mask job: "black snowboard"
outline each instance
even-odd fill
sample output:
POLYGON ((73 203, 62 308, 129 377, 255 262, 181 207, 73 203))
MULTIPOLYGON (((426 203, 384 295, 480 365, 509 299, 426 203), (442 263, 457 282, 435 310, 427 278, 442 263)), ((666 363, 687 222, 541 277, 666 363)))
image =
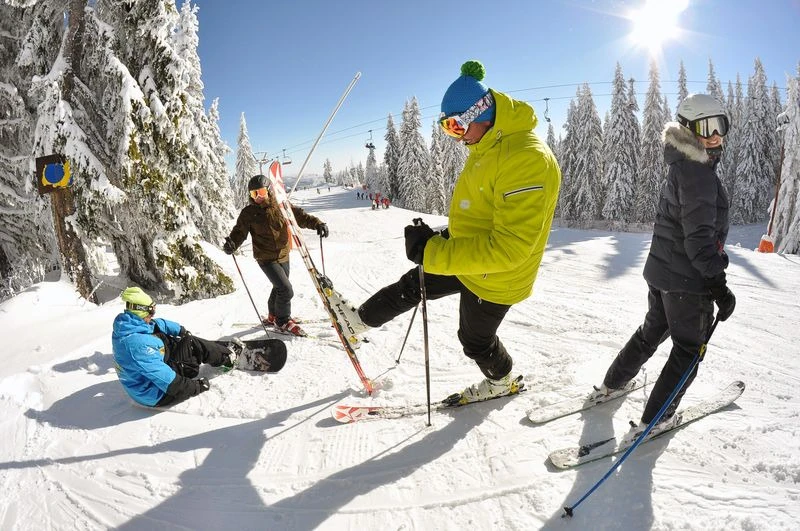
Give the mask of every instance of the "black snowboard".
MULTIPOLYGON (((256 340, 241 341, 245 347, 243 351, 238 358, 236 364, 237 369, 261 372, 276 373, 280 371, 285 365, 287 358, 287 349, 285 343, 278 339, 262 339, 256 340)), ((235 342, 222 340, 217 342, 227 346, 235 342)))

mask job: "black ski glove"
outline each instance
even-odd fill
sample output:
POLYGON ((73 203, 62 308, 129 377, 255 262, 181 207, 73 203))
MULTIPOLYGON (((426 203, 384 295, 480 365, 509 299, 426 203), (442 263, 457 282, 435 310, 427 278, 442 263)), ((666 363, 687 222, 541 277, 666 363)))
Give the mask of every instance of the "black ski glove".
POLYGON ((449 229, 446 227, 439 232, 439 235, 443 238, 447 240, 450 236, 449 229))
POLYGON ((718 307, 718 312, 717 316, 720 321, 724 321, 728 319, 734 311, 736 303, 735 296, 727 286, 726 281, 725 273, 723 272, 716 276, 706 280, 705 286, 709 291, 711 297, 718 307))
POLYGON ((415 218, 413 221, 414 225, 406 226, 404 230, 406 254, 408 259, 417 264, 423 264, 424 251, 427 241, 436 234, 428 225, 423 222, 421 218, 415 218))
POLYGON ((206 378, 200 378, 195 380, 196 384, 196 391, 195 395, 202 393, 209 390, 211 386, 210 385, 210 381, 206 378))
POLYGON ((325 238, 329 236, 329 232, 328 228, 326 224, 321 222, 317 225, 316 230, 317 233, 320 237, 325 238))
POLYGON ((233 241, 230 237, 226 237, 223 245, 223 249, 226 254, 230 255, 234 253, 236 249, 236 247, 233 241))
POLYGON ((183 337, 191 334, 185 327, 181 326, 180 329, 178 336, 183 337))

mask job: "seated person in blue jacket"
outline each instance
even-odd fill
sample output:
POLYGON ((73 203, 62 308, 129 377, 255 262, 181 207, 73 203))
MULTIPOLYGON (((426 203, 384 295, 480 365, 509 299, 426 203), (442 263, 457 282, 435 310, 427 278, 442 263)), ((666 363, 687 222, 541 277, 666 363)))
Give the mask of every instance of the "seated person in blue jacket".
POLYGON ((115 318, 113 325, 112 344, 118 377, 129 396, 138 403, 147 406, 170 406, 210 389, 208 378, 197 379, 200 363, 207 363, 213 366, 233 367, 238 352, 215 342, 192 336, 181 324, 162 318, 154 318, 156 307, 151 297, 138 287, 129 287, 122 294, 121 298, 126 304, 126 309, 115 318))

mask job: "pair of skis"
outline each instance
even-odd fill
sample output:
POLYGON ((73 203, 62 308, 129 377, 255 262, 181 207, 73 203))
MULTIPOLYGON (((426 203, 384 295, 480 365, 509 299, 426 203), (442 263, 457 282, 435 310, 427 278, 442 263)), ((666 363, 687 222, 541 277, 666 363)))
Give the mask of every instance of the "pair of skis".
POLYGON ((373 383, 365 374, 355 351, 353 344, 357 342, 354 331, 341 312, 340 307, 344 302, 340 294, 335 290, 331 281, 318 271, 311 257, 294 214, 285 189, 280 162, 276 160, 269 165, 268 174, 279 210, 290 229, 290 235, 293 239, 294 245, 302 257, 304 264, 319 295, 342 345, 367 393, 371 395, 374 389, 373 383))

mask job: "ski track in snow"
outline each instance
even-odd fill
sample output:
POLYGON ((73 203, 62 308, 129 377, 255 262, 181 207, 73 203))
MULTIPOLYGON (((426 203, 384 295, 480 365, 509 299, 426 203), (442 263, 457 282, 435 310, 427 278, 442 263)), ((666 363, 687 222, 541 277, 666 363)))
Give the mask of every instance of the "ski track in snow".
MULTIPOLYGON (((133 405, 116 380, 110 340, 111 322, 122 306, 115 299, 97 307, 80 302, 66 282, 43 283, 0 305, 3 338, 8 338, 7 362, 0 371, 0 409, 4 436, 0 442, 0 529, 431 529, 793 529, 800 520, 800 421, 798 316, 800 312, 800 259, 754 253, 762 227, 735 227, 731 237, 729 282, 737 298, 736 314, 718 327, 684 406, 738 379, 746 381, 746 393, 732 406, 640 448, 567 520, 561 519, 562 507, 576 502, 614 463, 609 458, 569 471, 557 471, 545 461, 550 450, 626 431, 628 419, 637 419, 671 346, 668 340, 645 367, 648 385, 625 398, 536 427, 526 421, 527 409, 583 393, 600 382, 609 362, 639 324, 646 309, 646 288, 641 273, 651 234, 572 230, 554 227, 532 298, 512 307, 499 332, 529 390, 519 396, 432 415, 430 428, 426 416, 340 425, 329 416, 333 404, 416 404, 426 400, 421 315, 417 315, 400 364, 395 363, 412 312, 373 331, 357 353, 368 376, 378 380, 375 397, 367 397, 343 349, 330 341, 286 338, 290 360, 278 375, 205 369, 213 390, 166 411, 154 412, 133 405)), ((419 214, 396 208, 374 211, 351 190, 322 193, 296 192, 294 202, 326 221, 332 236, 323 241, 326 273, 355 305, 414 266, 404 258, 402 228, 419 214)), ((208 301, 195 301, 181 306, 159 305, 159 315, 178 321, 200 337, 264 336, 232 261, 213 245, 203 247, 233 277, 237 292, 208 301), (232 326, 252 322, 253 328, 232 326)), ((456 338, 458 301, 453 297, 429 302, 431 400, 437 400, 480 379, 480 371, 462 354, 456 338)), ((292 253, 293 314, 311 319, 325 314, 298 255, 292 253)), ((260 312, 265 314, 268 283, 245 247, 238 260, 260 312)), ((304 231, 313 259, 322 269, 318 236, 304 231)), ((307 330, 324 338, 336 338, 326 323, 308 323, 307 330)), ((433 228, 446 224, 446 217, 421 215, 433 228)))

